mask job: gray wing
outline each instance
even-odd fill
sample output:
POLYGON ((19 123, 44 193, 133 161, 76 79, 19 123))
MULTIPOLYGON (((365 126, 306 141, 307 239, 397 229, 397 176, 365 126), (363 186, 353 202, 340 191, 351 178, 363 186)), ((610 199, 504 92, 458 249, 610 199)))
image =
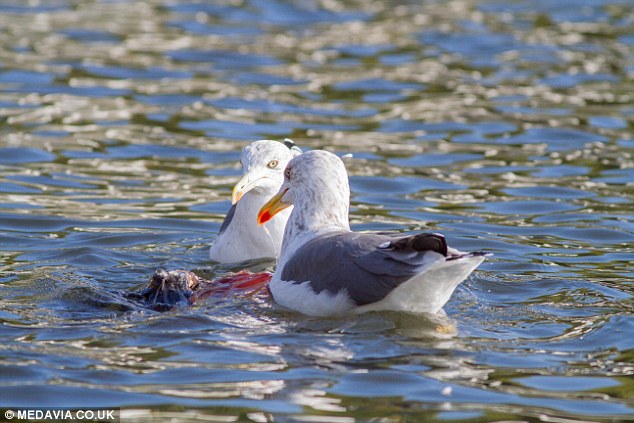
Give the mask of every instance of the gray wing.
POLYGON ((312 288, 316 293, 326 290, 335 295, 345 288, 353 301, 360 306, 381 300, 402 283, 421 271, 422 267, 430 262, 429 255, 425 254, 431 251, 447 256, 447 245, 443 236, 435 234, 421 234, 397 237, 386 235, 347 232, 315 238, 302 246, 284 266, 281 276, 283 280, 298 283, 309 281, 312 288))
POLYGON ((235 212, 237 204, 235 204, 231 206, 231 207, 228 211, 226 216, 222 223, 219 231, 219 235, 223 233, 228 227, 231 223, 233 219, 235 212))

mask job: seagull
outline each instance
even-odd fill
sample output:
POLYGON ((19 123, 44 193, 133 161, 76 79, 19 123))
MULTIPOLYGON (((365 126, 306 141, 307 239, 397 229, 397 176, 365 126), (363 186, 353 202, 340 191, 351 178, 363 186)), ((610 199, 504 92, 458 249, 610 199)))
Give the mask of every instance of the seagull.
POLYGON ((220 263, 235 263, 249 260, 270 258, 275 260, 279 255, 283 233, 290 210, 283 212, 264 227, 256 224, 258 210, 279 188, 283 180, 283 172, 289 160, 303 151, 291 140, 287 139, 282 142, 271 140, 258 140, 245 147, 242 151, 240 160, 244 174, 232 190, 232 204, 222 224, 217 238, 210 249, 209 256, 211 260, 220 263))
POLYGON ((444 237, 435 233, 401 234, 397 236, 375 233, 352 232, 349 225, 349 186, 347 173, 340 157, 325 151, 313 150, 293 158, 284 169, 284 181, 278 192, 259 210, 258 223, 263 224, 293 205, 285 230, 279 259, 269 287, 274 300, 284 307, 311 316, 326 316, 362 313, 368 311, 393 310, 420 313, 439 313, 456 288, 485 258, 486 253, 480 252, 464 253, 448 246, 444 237))

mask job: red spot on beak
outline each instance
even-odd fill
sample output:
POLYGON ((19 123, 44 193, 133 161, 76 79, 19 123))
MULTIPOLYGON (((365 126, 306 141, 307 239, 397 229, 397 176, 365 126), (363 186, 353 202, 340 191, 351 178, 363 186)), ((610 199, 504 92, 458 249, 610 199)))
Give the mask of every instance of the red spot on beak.
POLYGON ((273 216, 274 215, 270 214, 269 210, 265 210, 264 212, 258 215, 258 224, 262 225, 263 224, 269 221, 273 216))

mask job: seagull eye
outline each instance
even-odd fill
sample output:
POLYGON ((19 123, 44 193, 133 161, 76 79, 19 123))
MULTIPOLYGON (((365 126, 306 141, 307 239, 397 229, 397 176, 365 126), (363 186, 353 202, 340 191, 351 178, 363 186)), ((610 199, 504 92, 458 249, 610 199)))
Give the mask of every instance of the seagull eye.
POLYGON ((284 172, 284 174, 286 178, 286 179, 290 180, 291 176, 291 168, 289 167, 287 167, 284 172))
POLYGON ((279 161, 277 160, 271 160, 267 165, 267 167, 273 169, 277 167, 279 163, 279 161))

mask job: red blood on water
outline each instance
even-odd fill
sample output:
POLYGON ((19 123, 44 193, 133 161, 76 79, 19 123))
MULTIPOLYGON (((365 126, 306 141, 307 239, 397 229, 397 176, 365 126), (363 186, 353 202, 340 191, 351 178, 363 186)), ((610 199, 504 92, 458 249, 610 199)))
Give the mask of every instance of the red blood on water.
POLYGON ((195 293, 190 299, 190 303, 195 303, 197 300, 218 294, 229 294, 242 297, 255 295, 262 292, 266 292, 272 274, 268 272, 250 273, 252 272, 243 271, 233 275, 227 276, 216 280, 210 281, 209 285, 204 288, 200 291, 195 293))

